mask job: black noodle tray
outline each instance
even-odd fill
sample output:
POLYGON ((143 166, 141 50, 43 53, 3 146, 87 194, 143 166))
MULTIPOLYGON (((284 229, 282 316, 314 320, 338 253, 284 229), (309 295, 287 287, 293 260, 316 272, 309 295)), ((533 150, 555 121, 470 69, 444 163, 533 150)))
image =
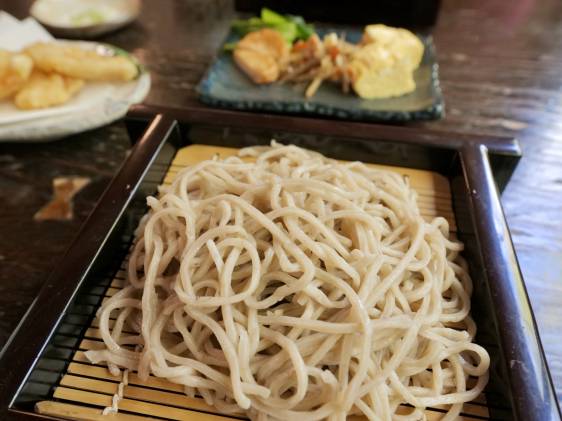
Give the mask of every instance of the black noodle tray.
MULTIPOLYGON (((144 384, 132 373, 117 415, 101 416, 101 410, 110 404, 120 380, 111 376, 104 367, 92 365, 84 359, 83 351, 101 345, 94 316, 102 300, 123 285, 123 267, 139 219, 147 211, 145 198, 182 166, 215 152, 252 145, 267 144, 272 139, 316 150, 330 157, 389 166, 410 177, 427 206, 422 206, 422 212, 442 214, 450 221, 452 229, 466 246, 464 253, 473 279, 472 314, 478 327, 476 342, 485 347, 492 358, 490 381, 483 395, 463 408, 463 420, 488 420, 551 421, 560 420, 560 411, 499 198, 520 156, 518 144, 513 139, 480 137, 406 128, 204 109, 156 109, 139 107, 126 118, 134 144, 131 152, 62 259, 50 276, 0 356, 0 420, 43 420, 47 419, 114 420, 169 419, 200 421, 228 419, 199 400, 185 397, 178 386, 152 377, 144 384)), ((426 413, 428 420, 439 420, 444 410, 430 407, 426 413)))

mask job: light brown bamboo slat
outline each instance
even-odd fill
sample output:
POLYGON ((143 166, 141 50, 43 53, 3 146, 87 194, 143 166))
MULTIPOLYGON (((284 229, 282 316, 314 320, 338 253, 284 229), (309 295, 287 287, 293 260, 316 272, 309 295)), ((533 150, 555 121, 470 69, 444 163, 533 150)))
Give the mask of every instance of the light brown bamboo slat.
POLYGON ((87 407, 80 405, 64 403, 56 401, 42 401, 37 403, 35 409, 39 414, 55 416, 65 419, 76 421, 145 421, 152 418, 142 416, 138 416, 121 413, 102 415, 102 409, 87 407))

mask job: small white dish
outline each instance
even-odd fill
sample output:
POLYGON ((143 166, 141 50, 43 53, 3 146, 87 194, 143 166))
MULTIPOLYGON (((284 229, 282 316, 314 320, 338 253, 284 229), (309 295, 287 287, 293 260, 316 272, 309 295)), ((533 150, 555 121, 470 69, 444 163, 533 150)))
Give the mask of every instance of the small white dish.
MULTIPOLYGON (((132 105, 142 102, 150 90, 150 74, 143 70, 137 79, 126 83, 118 82, 87 82, 79 94, 64 105, 36 110, 21 110, 14 106, 12 102, 6 100, 0 101, 0 142, 10 141, 25 142, 52 141, 65 136, 102 126, 123 117, 132 105)), ((68 43, 78 43, 83 49, 94 49, 102 54, 115 54, 115 50, 110 46, 93 42, 79 41, 57 41, 68 43)))
POLYGON ((136 19, 140 11, 141 0, 36 0, 31 7, 30 14, 53 34, 58 37, 71 38, 91 39, 116 30, 128 25, 136 19))

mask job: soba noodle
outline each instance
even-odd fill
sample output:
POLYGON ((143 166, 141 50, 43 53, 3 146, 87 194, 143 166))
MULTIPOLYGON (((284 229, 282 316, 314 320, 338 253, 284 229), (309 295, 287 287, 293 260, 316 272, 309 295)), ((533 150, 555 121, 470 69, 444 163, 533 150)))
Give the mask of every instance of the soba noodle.
POLYGON ((420 214, 415 193, 401 175, 355 162, 341 163, 306 150, 273 142, 271 146, 242 149, 239 157, 209 160, 183 169, 168 188, 162 186, 159 197, 147 197, 150 212, 142 220, 129 262, 127 286, 108 299, 98 312, 100 330, 106 349, 86 352, 92 363, 106 362, 111 372, 118 375, 120 369, 137 370, 141 380, 153 375, 184 386, 187 396, 199 396, 225 414, 245 415, 254 420, 344 420, 351 415, 362 415, 370 420, 422 420, 425 407, 446 405, 445 421, 457 418, 464 403, 479 396, 488 380, 489 357, 486 350, 472 342, 476 328, 469 315, 472 284, 459 253, 463 245, 449 238, 448 222, 441 216, 428 223, 420 214))

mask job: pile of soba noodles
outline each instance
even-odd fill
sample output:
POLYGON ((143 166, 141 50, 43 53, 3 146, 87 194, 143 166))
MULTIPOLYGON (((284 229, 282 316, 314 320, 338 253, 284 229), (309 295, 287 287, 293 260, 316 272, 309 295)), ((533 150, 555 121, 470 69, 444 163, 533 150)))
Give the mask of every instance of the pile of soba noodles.
POLYGON ((308 150, 274 143, 269 147, 242 148, 238 157, 208 160, 181 170, 170 187, 162 187, 158 198, 148 197, 149 212, 142 221, 129 263, 127 286, 106 301, 97 314, 106 349, 86 352, 92 363, 106 362, 111 371, 118 374, 120 369, 137 370, 141 379, 153 375, 184 386, 187 396, 199 396, 223 413, 242 415, 255 420, 343 420, 352 415, 361 415, 370 420, 422 420, 425 407, 440 406, 448 410, 443 420, 457 419, 463 403, 478 397, 488 380, 489 354, 472 341, 476 328, 469 316, 471 284, 464 262, 457 256, 463 245, 448 238, 448 221, 439 217, 426 223, 416 203, 416 194, 401 175, 355 162, 338 162, 308 150))

